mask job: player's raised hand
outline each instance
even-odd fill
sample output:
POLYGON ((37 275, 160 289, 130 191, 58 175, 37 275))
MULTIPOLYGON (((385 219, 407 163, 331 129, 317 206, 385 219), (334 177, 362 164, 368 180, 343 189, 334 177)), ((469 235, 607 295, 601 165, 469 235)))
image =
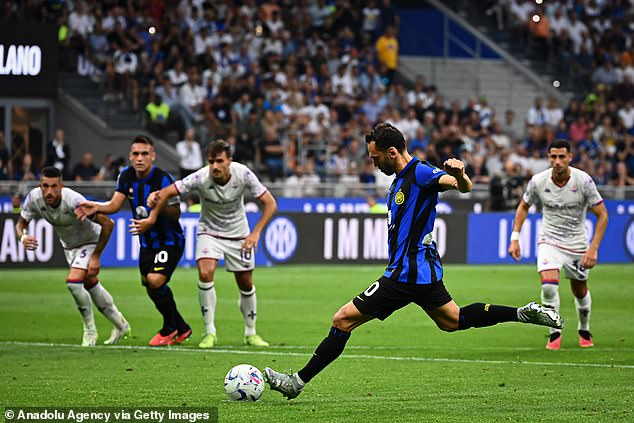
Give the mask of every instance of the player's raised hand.
POLYGON ((160 199, 160 191, 155 191, 150 193, 147 199, 147 206, 150 208, 154 208, 158 203, 160 199))
POLYGON ((510 255, 514 260, 519 261, 521 258, 521 251, 519 243, 519 241, 515 240, 514 240, 510 242, 510 243, 508 251, 510 255))
POLYGON ((36 238, 34 236, 30 235, 23 235, 23 238, 21 238, 21 242, 25 247, 28 250, 34 250, 38 247, 38 243, 36 238))
POLYGON ((133 235, 139 235, 149 230, 154 224, 149 217, 145 219, 130 219, 129 232, 133 235))
POLYGON ((79 206, 75 209, 74 214, 75 212, 76 217, 83 221, 90 216, 96 213, 98 209, 98 204, 94 202, 90 201, 86 201, 79 204, 79 206))
POLYGON ((459 177, 463 175, 465 167, 463 162, 459 159, 451 158, 445 161, 443 165, 444 170, 450 175, 455 177, 459 177))

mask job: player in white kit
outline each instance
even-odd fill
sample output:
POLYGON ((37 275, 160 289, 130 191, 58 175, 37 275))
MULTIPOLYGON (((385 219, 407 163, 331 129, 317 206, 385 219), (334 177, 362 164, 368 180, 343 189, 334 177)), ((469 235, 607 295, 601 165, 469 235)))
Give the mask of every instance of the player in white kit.
POLYGON ((33 236, 28 234, 28 224, 34 217, 41 217, 51 224, 55 230, 64 249, 66 259, 70 268, 67 278, 67 286, 74 299, 83 320, 84 332, 81 346, 94 346, 98 338, 92 307, 93 302, 104 316, 113 323, 114 327, 105 344, 114 344, 130 334, 130 326, 124 317, 117 308, 110 293, 99 283, 98 276, 100 268, 100 255, 108 241, 114 226, 113 221, 103 214, 95 214, 93 218, 82 221, 75 217, 74 210, 82 202, 86 201, 82 195, 68 188, 64 188, 60 171, 54 167, 44 167, 42 171, 39 187, 32 190, 25 199, 16 229, 21 242, 28 250, 35 250, 38 246, 38 240, 33 236))
POLYGON ((252 276, 255 265, 254 253, 262 231, 277 209, 276 200, 250 169, 242 164, 232 161, 230 145, 219 139, 208 146, 206 152, 209 165, 204 167, 158 192, 152 193, 148 199, 148 205, 152 210, 149 217, 137 223, 140 232, 147 230, 154 222, 160 211, 170 197, 196 191, 200 197, 202 207, 197 235, 196 256, 199 278, 198 284, 199 300, 205 326, 205 335, 199 344, 199 348, 210 348, 217 344, 216 328, 214 322, 216 303, 216 295, 214 281, 214 273, 219 259, 224 256, 226 270, 233 272, 240 292, 239 305, 245 324, 244 342, 248 345, 261 346, 269 345, 256 331, 256 313, 257 307, 256 292, 252 276), (263 209, 261 215, 254 228, 250 232, 244 206, 244 194, 248 190, 263 203, 263 209))
MULTIPOLYGON (((589 270, 597 264, 598 250, 608 224, 608 213, 602 198, 592 178, 583 171, 569 166, 572 156, 569 141, 557 139, 549 147, 547 153, 551 168, 534 175, 531 179, 516 211, 509 249, 510 254, 516 261, 521 258, 519 239, 520 231, 531 205, 540 204, 543 214, 541 230, 538 236, 538 250, 537 265, 542 285, 542 303, 559 311, 560 302, 559 291, 560 268, 564 268, 566 276, 570 281, 578 318, 579 343, 581 347, 593 347, 593 342, 590 330, 591 295, 587 285, 589 270), (585 227, 586 213, 589 208, 597 217, 592 241, 589 246, 585 227)), ((546 348, 550 350, 559 350, 561 343, 561 330, 552 328, 546 348)))

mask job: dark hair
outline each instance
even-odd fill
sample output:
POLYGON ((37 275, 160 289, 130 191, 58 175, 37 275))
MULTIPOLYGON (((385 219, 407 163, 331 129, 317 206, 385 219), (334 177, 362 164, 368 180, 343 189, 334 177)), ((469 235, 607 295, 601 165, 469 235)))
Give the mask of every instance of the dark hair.
POLYGON ((232 159, 232 154, 230 145, 226 141, 219 139, 209 144, 206 149, 206 153, 207 157, 215 157, 220 154, 224 152, 226 154, 227 158, 232 159))
POLYGON ((405 144, 405 140, 401 132, 395 127, 388 123, 378 123, 373 129, 371 133, 365 136, 365 140, 368 144, 374 140, 376 143, 377 150, 381 151, 385 151, 392 147, 396 148, 398 152, 402 153, 406 150, 405 144))
POLYGON ((551 149, 556 148, 565 148, 568 153, 572 152, 571 151, 571 147, 569 141, 568 141, 564 139, 555 139, 548 147, 548 151, 549 153, 551 149))
POLYGON ((62 178, 62 172, 57 168, 53 166, 47 166, 42 169, 41 174, 42 177, 53 178, 62 178))
POLYGON ((139 143, 149 145, 153 147, 154 145, 153 141, 148 136, 144 135, 137 135, 133 140, 131 144, 131 145, 134 144, 139 143))

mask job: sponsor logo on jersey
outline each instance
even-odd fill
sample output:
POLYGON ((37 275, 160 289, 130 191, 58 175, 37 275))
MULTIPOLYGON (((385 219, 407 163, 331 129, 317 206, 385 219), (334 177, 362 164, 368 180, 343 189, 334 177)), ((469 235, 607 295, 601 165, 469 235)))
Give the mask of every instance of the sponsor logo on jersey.
POLYGON ((154 267, 153 271, 160 271, 165 269, 165 267, 154 267))

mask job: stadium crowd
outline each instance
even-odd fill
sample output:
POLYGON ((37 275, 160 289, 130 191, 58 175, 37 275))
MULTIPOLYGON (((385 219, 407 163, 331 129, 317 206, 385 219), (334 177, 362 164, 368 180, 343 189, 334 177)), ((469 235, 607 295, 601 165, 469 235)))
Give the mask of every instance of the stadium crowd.
MULTIPOLYGON (((147 130, 167 140, 180 140, 191 127, 200 143, 224 137, 234 148, 234 159, 248 165, 268 181, 283 180, 290 184, 289 195, 310 195, 316 182, 375 182, 376 174, 367 158, 362 136, 378 121, 390 122, 404 131, 412 154, 438 165, 451 156, 465 160, 474 183, 490 184, 493 208, 512 207, 529 176, 549 166, 544 154, 548 144, 557 137, 571 140, 574 147, 574 165, 593 175, 598 185, 634 186, 634 66, 634 37, 628 36, 632 25, 628 1, 550 1, 537 8, 532 0, 493 1, 489 9, 505 18, 499 22, 532 39, 533 44, 570 71, 569 78, 589 78, 593 89, 564 105, 537 96, 527 116, 515 116, 513 109, 497 113, 484 97, 446 101, 436 87, 422 75, 400 75, 397 68, 399 17, 390 0, 302 0, 219 0, 73 1, 18 2, 5 0, 0 22, 36 20, 58 23, 63 68, 77 72, 78 63, 91 63, 89 76, 101 83, 104 101, 124 103, 143 116, 147 130), (535 12, 541 14, 548 31, 528 24, 535 12), (520 133, 516 120, 525 120, 520 133)), ((8 154, 0 150, 4 179, 23 175, 21 157, 10 170, 8 154)), ((90 173, 115 176, 106 163, 101 173, 93 164, 90 173)), ((5 141, 0 133, 0 149, 5 141)))

